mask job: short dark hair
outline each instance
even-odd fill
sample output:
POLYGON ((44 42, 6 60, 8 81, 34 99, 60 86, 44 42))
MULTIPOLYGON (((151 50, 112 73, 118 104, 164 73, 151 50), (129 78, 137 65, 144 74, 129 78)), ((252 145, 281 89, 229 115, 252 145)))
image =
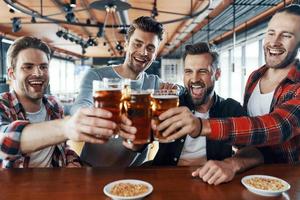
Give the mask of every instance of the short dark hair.
POLYGON ((25 49, 32 48, 40 50, 44 52, 46 52, 45 53, 49 61, 51 57, 51 50, 47 44, 43 41, 42 40, 35 37, 27 36, 23 37, 21 37, 15 40, 13 44, 11 44, 7 52, 7 67, 11 67, 15 68, 16 63, 17 61, 17 57, 20 51, 24 50, 25 49))
POLYGON ((130 39, 130 38, 136 29, 139 29, 143 31, 148 32, 155 33, 158 37, 161 42, 163 38, 164 30, 163 25, 152 18, 147 16, 141 16, 133 21, 133 22, 130 26, 127 32, 126 38, 128 42, 130 39))
POLYGON ((300 16, 300 5, 296 4, 290 4, 290 5, 283 8, 277 11, 277 13, 281 13, 285 12, 286 13, 295 15, 300 16))
POLYGON ((190 45, 186 45, 185 47, 185 51, 183 55, 183 61, 185 61, 187 55, 197 55, 201 54, 208 53, 212 56, 212 64, 215 69, 217 69, 219 64, 219 55, 217 51, 217 49, 214 45, 204 42, 200 42, 195 44, 190 45))

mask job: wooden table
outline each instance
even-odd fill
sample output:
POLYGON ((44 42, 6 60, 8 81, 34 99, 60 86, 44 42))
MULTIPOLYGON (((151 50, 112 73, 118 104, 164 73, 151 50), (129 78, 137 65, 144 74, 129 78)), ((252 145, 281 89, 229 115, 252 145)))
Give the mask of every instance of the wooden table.
POLYGON ((265 165, 248 171, 245 173, 237 175, 232 182, 216 186, 211 186, 201 181, 200 179, 191 177, 191 173, 194 168, 185 167, 143 168, 128 168, 124 169, 108 168, 48 169, 12 169, 0 171, 0 199, 11 200, 17 199, 44 200, 77 200, 102 200, 100 199, 108 200, 109 198, 105 196, 102 190, 107 183, 120 179, 140 179, 149 182, 153 185, 154 189, 153 193, 145 199, 165 200, 166 199, 174 200, 178 199, 183 200, 203 199, 226 200, 236 200, 240 199, 255 200, 265 199, 269 200, 278 199, 300 199, 300 165, 265 165), (240 181, 243 176, 252 174, 263 174, 275 176, 290 182, 291 188, 286 195, 282 195, 278 197, 262 197, 251 193, 243 187, 240 181))

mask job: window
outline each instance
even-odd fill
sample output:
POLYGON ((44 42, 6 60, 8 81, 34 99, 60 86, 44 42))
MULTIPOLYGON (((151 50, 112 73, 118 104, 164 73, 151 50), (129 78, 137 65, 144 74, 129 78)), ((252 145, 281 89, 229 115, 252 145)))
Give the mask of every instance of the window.
POLYGON ((174 83, 182 85, 183 83, 183 63, 182 59, 162 59, 161 64, 161 79, 167 82, 174 83))
POLYGON ((259 58, 260 58, 259 53, 259 41, 253 41, 255 42, 247 43, 246 45, 245 56, 246 60, 245 65, 246 73, 245 80, 248 80, 249 75, 255 70, 259 67, 260 67, 259 58))
POLYGON ((231 54, 230 59, 231 60, 230 65, 230 80, 229 78, 230 84, 230 97, 240 102, 242 101, 242 88, 244 87, 242 83, 242 48, 241 46, 237 46, 236 48, 235 46, 234 57, 233 59, 233 50, 230 51, 231 54), (234 58, 234 62, 233 60, 234 58))
POLYGON ((77 88, 75 88, 75 66, 73 62, 55 58, 53 58, 50 62, 49 74, 50 78, 50 90, 52 94, 73 93, 75 93, 77 88))
POLYGON ((228 98, 229 96, 229 85, 230 67, 229 50, 226 50, 220 53, 220 61, 219 63, 221 71, 221 75, 219 81, 218 80, 219 90, 219 95, 223 97, 224 98, 228 98))

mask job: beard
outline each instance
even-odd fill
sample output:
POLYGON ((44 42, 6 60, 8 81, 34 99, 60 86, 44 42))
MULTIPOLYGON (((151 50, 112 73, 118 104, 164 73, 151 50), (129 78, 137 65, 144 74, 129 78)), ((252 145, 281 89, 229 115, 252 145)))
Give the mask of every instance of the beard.
POLYGON ((273 64, 269 62, 268 61, 268 50, 263 51, 265 52, 264 55, 265 53, 266 66, 269 68, 282 69, 288 66, 293 62, 294 62, 295 59, 298 53, 298 49, 300 48, 300 42, 299 42, 296 47, 292 52, 288 52, 284 59, 279 63, 275 64, 273 64))
POLYGON ((214 85, 213 85, 209 87, 205 90, 205 91, 202 97, 200 98, 194 98, 190 89, 188 90, 189 96, 190 96, 195 107, 201 106, 202 105, 208 102, 209 99, 211 95, 214 90, 214 85))

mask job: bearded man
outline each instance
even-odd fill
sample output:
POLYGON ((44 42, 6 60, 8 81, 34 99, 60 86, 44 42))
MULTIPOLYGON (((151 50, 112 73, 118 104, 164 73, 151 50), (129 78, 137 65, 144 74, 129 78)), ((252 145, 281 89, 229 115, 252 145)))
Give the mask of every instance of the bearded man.
MULTIPOLYGON (((194 138, 188 135, 185 135, 171 143, 165 143, 161 140, 159 145, 159 149, 151 165, 166 165, 189 166, 204 166, 198 170, 201 175, 202 180, 210 184, 218 184, 232 180, 235 174, 257 165, 263 162, 260 152, 254 148, 245 148, 240 150, 233 156, 232 146, 223 142, 208 140, 204 137, 200 137, 194 138)), ((219 56, 215 48, 211 48, 210 44, 204 43, 198 43, 186 46, 183 58, 184 64, 184 85, 186 90, 184 94, 180 96, 180 104, 183 109, 181 114, 185 115, 181 120, 190 120, 191 123, 195 117, 206 119, 220 117, 237 117, 246 115, 246 112, 240 104, 233 99, 229 98, 225 100, 214 92, 214 88, 215 82, 220 78, 219 56)), ((175 126, 181 121, 171 124, 175 126)))
POLYGON ((162 135, 167 136, 166 140, 170 141, 188 134, 192 137, 196 138, 202 136, 206 136, 209 140, 222 141, 228 144, 236 145, 257 146, 263 154, 265 163, 299 163, 300 159, 300 68, 299 60, 296 57, 300 45, 300 5, 293 4, 280 10, 271 18, 265 35, 264 46, 266 64, 251 74, 246 85, 244 100, 244 106, 247 110, 250 117, 220 118, 209 119, 199 118, 188 119, 183 112, 186 108, 182 108, 171 109, 159 116, 160 120, 164 120, 164 123, 157 127, 158 130, 165 130, 162 135), (176 123, 176 127, 171 125, 176 123))

